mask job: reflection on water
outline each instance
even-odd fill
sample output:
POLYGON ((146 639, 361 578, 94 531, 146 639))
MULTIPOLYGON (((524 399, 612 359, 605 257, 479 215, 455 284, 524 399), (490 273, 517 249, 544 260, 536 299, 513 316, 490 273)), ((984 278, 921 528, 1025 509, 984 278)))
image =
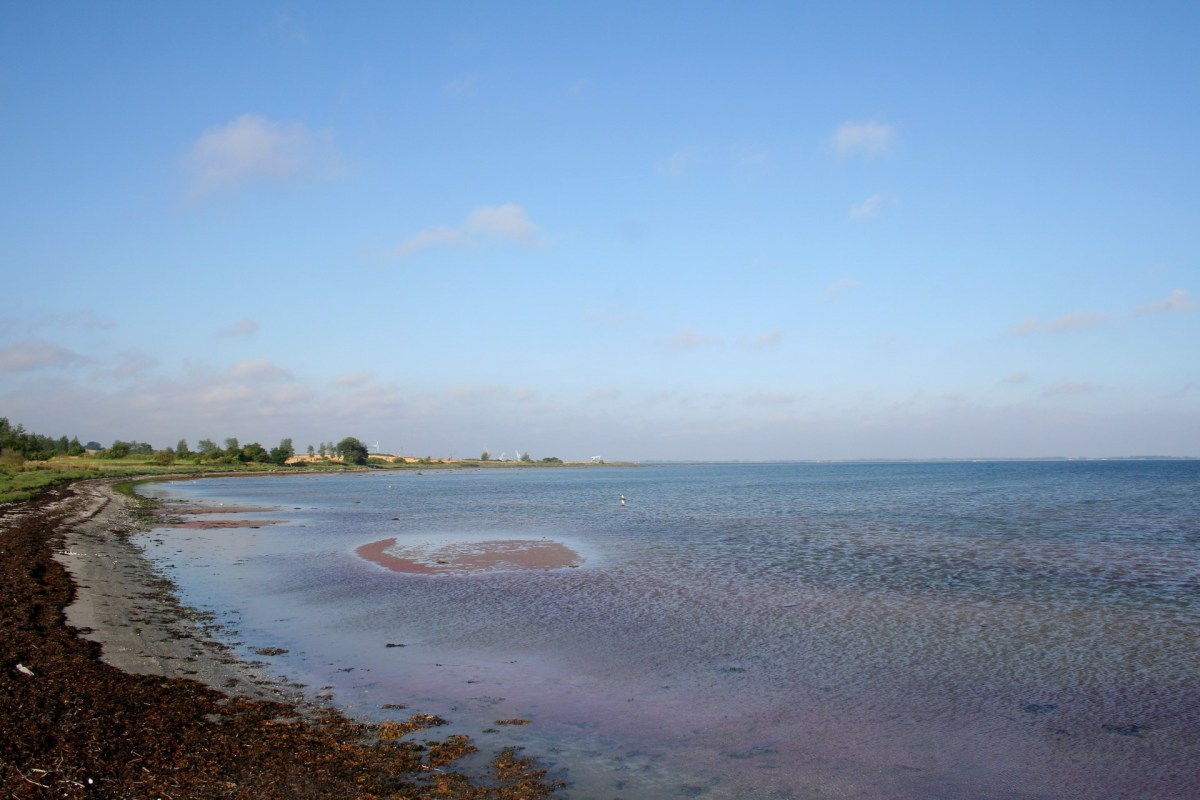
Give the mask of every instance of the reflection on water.
POLYGON ((382 719, 412 712, 381 708, 392 703, 447 717, 485 745, 522 744, 571 782, 570 798, 706 797, 1087 798, 1193 795, 1200 756, 1200 464, 1189 462, 682 466, 217 479, 154 487, 163 496, 272 509, 244 516, 288 520, 266 529, 159 530, 145 537, 151 555, 171 567, 187 602, 217 611, 247 647, 286 647, 276 667, 316 691, 326 686, 349 712, 382 719), (357 557, 355 548, 395 538, 394 552, 432 552, 455 543, 553 540, 581 557, 577 568, 492 570, 454 574, 399 574, 357 557), (496 729, 495 719, 532 719, 529 727, 496 729))

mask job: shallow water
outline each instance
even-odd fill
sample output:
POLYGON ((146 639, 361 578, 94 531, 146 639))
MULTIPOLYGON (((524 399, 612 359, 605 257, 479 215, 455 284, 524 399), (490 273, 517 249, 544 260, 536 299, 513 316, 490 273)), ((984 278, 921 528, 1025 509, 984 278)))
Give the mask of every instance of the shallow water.
POLYGON ((241 515, 284 522, 260 528, 152 530, 141 541, 180 584, 184 601, 215 612, 249 655, 253 648, 282 647, 289 653, 269 659, 280 673, 333 696, 348 712, 381 720, 437 712, 488 748, 520 743, 570 783, 569 798, 765 797, 1030 798, 1188 797, 1200 792, 1200 462, 1031 462, 1027 463, 658 466, 621 469, 538 469, 209 479, 153 486, 147 493, 174 499, 278 509, 241 515), (577 568, 424 575, 396 573, 354 555, 357 546, 393 537, 410 551, 485 540, 559 541, 581 556, 577 568), (493 724, 513 716, 533 721, 520 728, 493 724))

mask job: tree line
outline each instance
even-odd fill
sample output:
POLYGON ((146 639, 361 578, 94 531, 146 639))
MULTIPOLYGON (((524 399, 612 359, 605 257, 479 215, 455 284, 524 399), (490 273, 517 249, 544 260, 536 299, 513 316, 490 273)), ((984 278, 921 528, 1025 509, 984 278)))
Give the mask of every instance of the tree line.
MULTIPOLYGON (((94 450, 98 458, 121 459, 132 456, 149 456, 159 463, 170 464, 179 461, 190 461, 198 465, 252 463, 283 465, 296 454, 292 438, 285 438, 269 450, 256 441, 242 446, 237 438, 226 438, 222 446, 207 438, 199 440, 194 450, 181 438, 175 446, 157 449, 145 442, 116 440, 107 449, 96 442, 80 443, 77 436, 69 440, 64 436, 56 438, 27 432, 21 424, 12 425, 6 417, 0 417, 0 461, 47 460, 55 456, 80 456, 94 450)), ((367 463, 369 449, 356 437, 347 437, 337 443, 320 443, 320 456, 338 456, 347 464, 362 465, 367 463)), ((317 452, 311 444, 307 450, 311 456, 317 452)))

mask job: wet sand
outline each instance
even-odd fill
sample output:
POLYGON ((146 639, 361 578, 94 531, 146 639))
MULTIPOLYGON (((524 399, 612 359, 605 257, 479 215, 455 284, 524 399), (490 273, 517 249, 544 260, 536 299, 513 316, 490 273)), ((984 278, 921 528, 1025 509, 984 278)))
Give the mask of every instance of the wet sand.
MULTIPOLYGON (((104 483, 77 483, 75 489, 84 504, 78 517, 67 521, 63 548, 55 553, 55 559, 64 566, 75 582, 75 599, 66 609, 66 622, 101 647, 102 660, 123 671, 140 674, 189 677, 216 689, 257 699, 286 701, 307 706, 309 702, 302 692, 278 683, 259 665, 252 665, 233 656, 225 645, 208 634, 206 617, 177 603, 168 583, 126 538, 139 527, 131 512, 131 502, 104 483)), ((245 523, 206 520, 197 525, 187 522, 172 524, 179 527, 245 527, 245 523)))

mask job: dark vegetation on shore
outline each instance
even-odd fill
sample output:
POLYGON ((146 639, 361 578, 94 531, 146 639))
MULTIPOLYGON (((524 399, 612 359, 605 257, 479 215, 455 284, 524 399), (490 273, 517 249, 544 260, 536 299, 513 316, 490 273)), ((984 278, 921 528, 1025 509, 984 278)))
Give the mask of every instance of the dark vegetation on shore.
POLYGON ((75 492, 70 484, 44 491, 32 501, 0 507, 0 698, 0 793, 9 798, 81 797, 122 798, 350 798, 399 800, 403 798, 545 798, 556 788, 531 762, 509 748, 494 757, 489 776, 472 780, 455 770, 455 761, 477 750, 467 737, 450 736, 441 741, 415 742, 408 737, 445 721, 420 714, 403 723, 359 724, 330 711, 314 722, 287 704, 232 698, 190 679, 128 674, 100 661, 100 646, 82 638, 63 616, 76 591, 70 576, 52 555, 62 549, 75 492))

